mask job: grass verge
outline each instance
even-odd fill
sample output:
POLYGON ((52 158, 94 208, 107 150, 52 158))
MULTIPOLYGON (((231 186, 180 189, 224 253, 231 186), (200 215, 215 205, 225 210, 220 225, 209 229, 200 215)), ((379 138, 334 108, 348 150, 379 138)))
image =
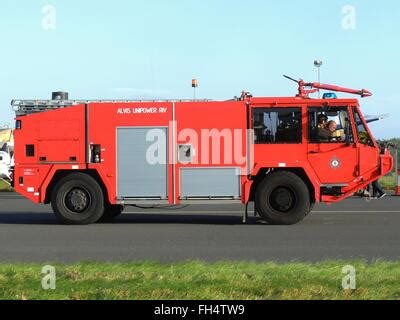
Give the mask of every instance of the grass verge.
POLYGON ((393 173, 383 177, 380 179, 380 183, 385 190, 395 190, 395 189, 397 185, 397 175, 396 175, 393 173))
POLYGON ((1 180, 0 181, 0 192, 8 192, 12 191, 12 189, 9 184, 8 185, 5 181, 1 180))
POLYGON ((315 264, 297 263, 284 264, 268 263, 220 262, 211 264, 199 262, 186 262, 174 264, 144 263, 81 263, 73 265, 55 265, 57 277, 55 290, 43 290, 41 284, 43 274, 41 274, 43 265, 35 264, 0 264, 0 299, 142 299, 178 299, 182 300, 199 299, 269 299, 400 299, 400 262, 375 262, 370 264, 362 261, 333 261, 315 264), (346 265, 353 265, 356 271, 356 290, 343 290, 342 285, 343 274, 341 269, 346 265))

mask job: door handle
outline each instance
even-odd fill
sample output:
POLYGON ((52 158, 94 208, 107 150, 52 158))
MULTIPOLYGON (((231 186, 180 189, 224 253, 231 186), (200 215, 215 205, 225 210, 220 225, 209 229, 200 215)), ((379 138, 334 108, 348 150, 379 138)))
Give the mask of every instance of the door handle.
POLYGON ((309 151, 309 154, 317 154, 319 152, 315 151, 309 151))

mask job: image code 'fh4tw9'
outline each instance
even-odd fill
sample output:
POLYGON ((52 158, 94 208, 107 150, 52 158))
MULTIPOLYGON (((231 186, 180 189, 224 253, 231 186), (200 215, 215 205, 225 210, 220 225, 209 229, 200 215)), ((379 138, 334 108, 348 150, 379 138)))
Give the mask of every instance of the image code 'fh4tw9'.
POLYGON ((51 204, 55 213, 64 224, 90 224, 102 219, 110 219, 120 214, 125 206, 143 204, 165 204, 174 205, 198 202, 217 203, 223 201, 240 202, 246 205, 244 220, 249 202, 255 202, 256 213, 270 224, 295 224, 305 218, 317 202, 331 203, 341 201, 391 171, 393 160, 388 150, 381 150, 371 133, 363 116, 357 99, 338 99, 334 93, 326 93, 322 99, 310 99, 309 95, 319 89, 356 94, 364 97, 372 95, 368 90, 355 90, 317 83, 307 83, 295 80, 299 87, 296 97, 255 97, 245 92, 239 97, 226 101, 193 100, 137 101, 106 101, 70 100, 67 93, 55 93, 52 100, 13 100, 12 104, 16 113, 14 185, 17 192, 37 203, 51 204))

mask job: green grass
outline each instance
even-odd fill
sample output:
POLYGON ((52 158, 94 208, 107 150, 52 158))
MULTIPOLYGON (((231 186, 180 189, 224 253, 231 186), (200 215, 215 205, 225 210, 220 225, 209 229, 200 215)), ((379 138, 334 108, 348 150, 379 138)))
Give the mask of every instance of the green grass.
POLYGON ((2 180, 0 180, 0 192, 4 192, 4 191, 8 192, 13 190, 12 189, 7 183, 2 180))
POLYGON ((141 263, 124 263, 118 264, 96 263, 82 263, 74 265, 55 265, 57 277, 56 290, 44 290, 41 286, 41 269, 43 265, 33 264, 0 264, 0 299, 144 299, 179 299, 183 300, 198 299, 301 299, 400 299, 400 262, 375 262, 370 264, 360 261, 334 261, 315 264, 295 263, 286 264, 266 263, 262 264, 250 263, 222 262, 211 264, 199 262, 187 262, 175 264, 141 263), (342 290, 342 267, 349 264, 356 268, 357 276, 357 290, 342 290))
POLYGON ((389 190, 393 190, 396 188, 397 184, 397 175, 396 175, 393 173, 383 177, 380 179, 380 183, 384 189, 389 190))

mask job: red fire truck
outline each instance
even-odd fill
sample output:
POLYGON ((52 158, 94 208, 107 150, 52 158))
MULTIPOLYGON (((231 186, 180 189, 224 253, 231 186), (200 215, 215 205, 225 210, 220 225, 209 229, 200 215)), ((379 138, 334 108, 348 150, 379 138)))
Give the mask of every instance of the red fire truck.
POLYGON ((317 83, 306 83, 300 79, 298 93, 295 97, 255 97, 245 92, 239 97, 226 101, 193 100, 157 101, 102 101, 70 100, 67 93, 53 93, 53 100, 13 100, 12 104, 16 112, 14 184, 16 191, 36 203, 51 204, 57 217, 65 224, 88 224, 118 216, 127 205, 172 205, 199 203, 240 202, 245 204, 244 221, 249 203, 255 202, 255 212, 263 219, 271 224, 296 224, 308 215, 316 202, 331 203, 341 201, 392 170, 393 160, 388 151, 380 149, 373 137, 361 112, 358 99, 338 99, 334 93, 326 93, 322 99, 312 99, 308 96, 320 89, 357 94, 363 97, 372 95, 368 90, 354 90, 317 83))

